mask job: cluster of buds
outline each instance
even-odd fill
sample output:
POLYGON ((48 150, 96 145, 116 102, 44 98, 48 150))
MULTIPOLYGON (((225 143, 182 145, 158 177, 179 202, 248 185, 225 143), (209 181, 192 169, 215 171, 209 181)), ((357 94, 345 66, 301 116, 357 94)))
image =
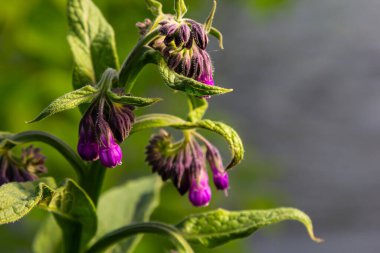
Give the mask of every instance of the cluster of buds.
POLYGON ((47 173, 47 169, 45 166, 45 157, 40 153, 40 149, 30 146, 22 150, 21 157, 15 157, 10 151, 6 151, 5 153, 0 156, 0 185, 10 182, 23 182, 36 180, 42 174, 47 173))
POLYGON ((228 175, 223 166, 222 160, 218 150, 202 137, 201 141, 205 144, 206 154, 195 138, 191 136, 187 139, 174 143, 170 134, 163 130, 157 134, 152 136, 146 149, 146 160, 152 168, 153 172, 157 172, 161 176, 164 181, 170 179, 181 195, 188 193, 189 200, 195 206, 207 206, 211 199, 211 190, 208 175, 206 168, 206 159, 209 164, 213 175, 213 181, 215 186, 218 190, 222 190, 226 192, 229 187, 229 180, 228 175))
POLYGON ((202 24, 190 19, 184 19, 179 22, 170 16, 167 20, 160 22, 160 29, 159 27, 160 36, 150 44, 151 47, 159 51, 167 63, 170 69, 184 76, 191 78, 208 85, 214 85, 213 74, 213 69, 211 59, 206 50, 208 43, 208 36, 202 24))
POLYGON ((122 150, 118 143, 123 142, 128 137, 135 118, 133 113, 134 107, 129 105, 125 105, 114 103, 105 97, 101 97, 93 102, 81 120, 79 127, 79 139, 77 149, 79 154, 83 160, 90 161, 94 161, 99 159, 102 164, 107 167, 114 167, 122 164, 122 150))

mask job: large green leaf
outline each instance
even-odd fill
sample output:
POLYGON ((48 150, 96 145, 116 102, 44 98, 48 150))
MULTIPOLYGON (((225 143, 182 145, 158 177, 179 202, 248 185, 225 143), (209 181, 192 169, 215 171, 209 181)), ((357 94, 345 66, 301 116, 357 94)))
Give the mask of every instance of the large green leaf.
POLYGON ((46 253, 48 252, 53 253, 63 253, 62 234, 61 230, 57 223, 52 215, 49 215, 40 227, 34 239, 33 244, 33 253, 46 253))
MULTIPOLYGON (((35 181, 20 183, 15 182, 6 184, 0 187, 0 224, 3 224, 16 221, 20 219, 30 212, 36 206, 51 212, 59 219, 62 228, 63 223, 74 225, 79 228, 81 240, 80 248, 84 249, 88 242, 95 234, 97 226, 95 207, 87 195, 74 181, 67 179, 62 186, 57 188, 53 178, 43 178, 35 181)), ((75 241, 70 241, 66 243, 75 243, 75 241)))
POLYGON ((78 107, 80 104, 84 103, 91 102, 94 97, 98 94, 98 90, 90 85, 86 85, 86 86, 68 93, 56 99, 49 105, 34 119, 27 123, 31 123, 36 122, 53 115, 60 112, 78 107))
POLYGON ((193 96, 201 97, 211 95, 218 95, 226 93, 233 91, 232 89, 228 89, 216 86, 208 85, 199 82, 193 79, 180 75, 173 71, 169 69, 165 61, 162 59, 158 63, 160 72, 166 84, 173 89, 183 91, 190 95, 195 95, 193 96))
POLYGON ((214 211, 192 215, 186 218, 180 223, 176 227, 182 231, 183 236, 190 242, 199 243, 210 248, 221 245, 235 239, 246 237, 250 235, 259 229, 266 226, 283 221, 290 220, 300 221, 306 228, 311 239, 317 242, 321 242, 322 240, 314 236, 312 221, 307 215, 298 209, 290 208, 276 208, 278 209, 260 210, 238 211, 232 212, 221 209, 214 211))
POLYGON ((91 0, 69 0, 68 3, 67 12, 69 27, 69 32, 68 39, 74 59, 73 86, 76 89, 88 84, 95 84, 100 78, 103 72, 108 68, 118 69, 119 65, 116 51, 114 31, 105 19, 99 10, 91 0))
MULTIPOLYGON (((132 223, 147 221, 155 208, 159 205, 159 192, 162 185, 162 181, 157 176, 153 175, 131 181, 123 185, 115 187, 104 193, 100 198, 97 211, 98 215, 98 230, 95 238, 100 238, 105 234, 132 223)), ((141 238, 141 236, 137 236, 123 241, 122 241, 107 250, 107 252, 120 253, 132 252, 135 247, 141 238)))

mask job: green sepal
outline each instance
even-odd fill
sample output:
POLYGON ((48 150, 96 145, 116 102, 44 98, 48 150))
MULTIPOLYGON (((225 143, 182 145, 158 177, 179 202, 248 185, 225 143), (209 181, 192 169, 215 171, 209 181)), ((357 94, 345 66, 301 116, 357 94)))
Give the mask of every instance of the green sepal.
POLYGON ((169 68, 163 58, 158 64, 159 66, 159 70, 166 84, 171 88, 175 90, 185 91, 188 95, 192 95, 200 97, 211 95, 218 95, 226 93, 233 91, 233 89, 228 89, 216 86, 208 85, 202 83, 190 78, 181 75, 169 69, 169 68))
POLYGON ((162 4, 158 1, 154 0, 145 0, 146 4, 148 8, 154 16, 159 16, 163 14, 162 8, 162 4))
POLYGON ((49 105, 35 118, 27 123, 34 123, 51 116, 57 113, 67 110, 75 108, 84 103, 88 103, 92 101, 94 97, 98 95, 99 91, 91 85, 86 85, 86 86, 68 93, 56 99, 49 105))
POLYGON ((94 84, 99 80, 103 72, 108 68, 119 69, 119 64, 116 49, 114 31, 95 4, 90 0, 69 0, 67 6, 67 12, 69 27, 68 41, 74 58, 73 87, 76 89, 88 84, 94 84))
POLYGON ((212 248, 226 243, 232 240, 246 237, 263 227, 283 221, 290 220, 300 221, 306 228, 311 239, 316 242, 321 242, 322 240, 314 236, 312 221, 305 213, 297 209, 291 208, 276 208, 278 209, 237 211, 232 212, 221 209, 209 212, 191 215, 186 218, 176 226, 181 231, 184 238, 190 242, 201 244, 209 248, 212 248))
POLYGON ((174 8, 176 13, 177 19, 180 20, 187 12, 187 8, 184 0, 175 0, 175 4, 174 8))
POLYGON ((140 107, 142 107, 149 106, 162 100, 161 98, 146 98, 133 96, 127 95, 118 95, 110 91, 108 91, 108 96, 113 102, 122 104, 135 106, 140 107))
POLYGON ((219 43, 219 47, 222 49, 224 49, 223 40, 223 36, 221 32, 217 29, 215 27, 211 27, 210 32, 209 30, 209 34, 210 34, 216 38, 217 40, 218 38, 219 43))
POLYGON ((205 29, 206 32, 209 33, 212 27, 212 25, 214 18, 217 6, 217 1, 215 0, 213 0, 213 6, 207 19, 204 25, 205 29))

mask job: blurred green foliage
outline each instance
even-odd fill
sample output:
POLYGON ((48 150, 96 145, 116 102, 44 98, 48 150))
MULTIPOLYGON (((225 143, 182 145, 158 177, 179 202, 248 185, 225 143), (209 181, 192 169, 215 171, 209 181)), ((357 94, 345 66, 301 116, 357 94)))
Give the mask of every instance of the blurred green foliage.
MULTIPOLYGON (((56 135, 75 147, 77 139, 77 127, 80 117, 78 109, 61 113, 43 121, 32 125, 24 124, 35 116, 53 99, 71 90, 72 57, 66 40, 67 28, 65 0, 18 0, 6 1, 2 0, 0 4, 0 131, 44 130, 56 135)), ((283 198, 276 190, 264 189, 260 185, 260 181, 271 180, 278 177, 275 167, 259 159, 246 142, 247 159, 231 173, 231 187, 230 196, 226 199, 222 193, 214 191, 214 197, 210 206, 202 209, 197 209, 191 206, 186 197, 181 197, 171 185, 167 184, 161 194, 161 205, 154 213, 152 219, 172 223, 176 223, 189 213, 214 209, 220 207, 231 209, 265 208, 274 207, 277 200, 283 198), (255 159, 250 158, 254 153, 255 159)), ((134 24, 150 16, 143 0, 94 0, 115 30, 119 56, 123 60, 139 38, 134 24)), ((158 112, 171 113, 184 116, 187 108, 183 93, 175 93, 164 85, 155 67, 149 66, 141 73, 134 94, 155 97, 163 97, 165 100, 156 106, 146 109, 140 109, 135 113, 158 112)), ((138 176, 150 174, 150 170, 144 162, 144 148, 151 133, 146 132, 127 139, 123 147, 125 155, 123 165, 109 171, 105 181, 104 189, 138 176)), ((45 215, 41 210, 35 210, 28 218, 14 224, 0 227, 1 252, 30 252, 32 239, 45 215)), ((76 177, 68 163, 55 151, 45 145, 39 144, 46 156, 50 175, 56 177, 58 182, 65 177, 76 177)), ((170 244, 154 236, 144 236, 144 243, 139 245, 137 252, 166 252, 162 249, 170 248, 170 244)), ((193 0, 189 2, 189 16, 196 18, 205 18, 212 4, 199 0, 193 0)), ((268 10, 283 4, 284 0, 242 0, 237 2, 250 5, 254 10, 268 10)), ((250 252, 242 241, 235 241, 213 251, 196 246, 195 252, 250 252)), ((239 130, 238 122, 229 122, 228 116, 212 107, 212 103, 207 117, 215 119, 221 118, 239 130)), ((228 155, 225 143, 216 136, 209 136, 214 142, 228 155)), ((165 11, 170 11, 172 1, 165 0, 165 11)), ((217 15, 216 19, 224 18, 217 15)), ((219 1, 220 5, 225 1, 219 1)))

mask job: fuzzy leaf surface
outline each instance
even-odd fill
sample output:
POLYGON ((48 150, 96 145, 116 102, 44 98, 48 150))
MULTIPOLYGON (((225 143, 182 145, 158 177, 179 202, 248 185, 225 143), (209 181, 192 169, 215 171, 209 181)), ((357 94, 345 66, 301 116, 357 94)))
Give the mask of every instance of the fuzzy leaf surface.
POLYGON ((130 105, 134 106, 141 107, 149 106, 162 100, 161 98, 148 98, 140 97, 125 95, 120 96, 112 92, 108 92, 109 98, 114 102, 122 104, 130 105))
POLYGON ((219 95, 233 91, 232 89, 228 89, 217 86, 207 85, 190 78, 180 75, 173 71, 169 69, 165 61, 162 58, 159 62, 159 70, 166 84, 171 88, 175 90, 179 90, 185 92, 189 95, 200 97, 211 95, 219 95))
POLYGON ((168 127, 186 124, 186 121, 178 117, 172 115, 166 114, 147 114, 136 118, 136 120, 133 126, 131 133, 135 133, 144 130, 153 128, 168 127))
POLYGON ((297 209, 291 208, 276 208, 278 209, 237 211, 232 212, 221 209, 209 212, 196 214, 190 216, 186 218, 176 226, 182 233, 185 239, 189 241, 189 242, 198 243, 210 248, 222 245, 232 240, 247 237, 259 229, 269 225, 288 220, 294 220, 302 223, 305 227, 311 239, 317 242, 321 242, 322 240, 314 236, 312 221, 305 213, 297 209))
POLYGON ((119 69, 119 64, 116 49, 114 31, 95 4, 90 0, 68 0, 67 11, 69 29, 68 40, 74 59, 73 86, 76 89, 88 84, 95 84, 100 78, 103 72, 108 68, 119 69))
POLYGON ((94 97, 98 94, 98 90, 90 85, 86 85, 86 86, 68 93, 58 98, 51 103, 34 119, 27 123, 32 123, 37 122, 53 115, 60 112, 78 107, 80 104, 91 102, 94 97))

